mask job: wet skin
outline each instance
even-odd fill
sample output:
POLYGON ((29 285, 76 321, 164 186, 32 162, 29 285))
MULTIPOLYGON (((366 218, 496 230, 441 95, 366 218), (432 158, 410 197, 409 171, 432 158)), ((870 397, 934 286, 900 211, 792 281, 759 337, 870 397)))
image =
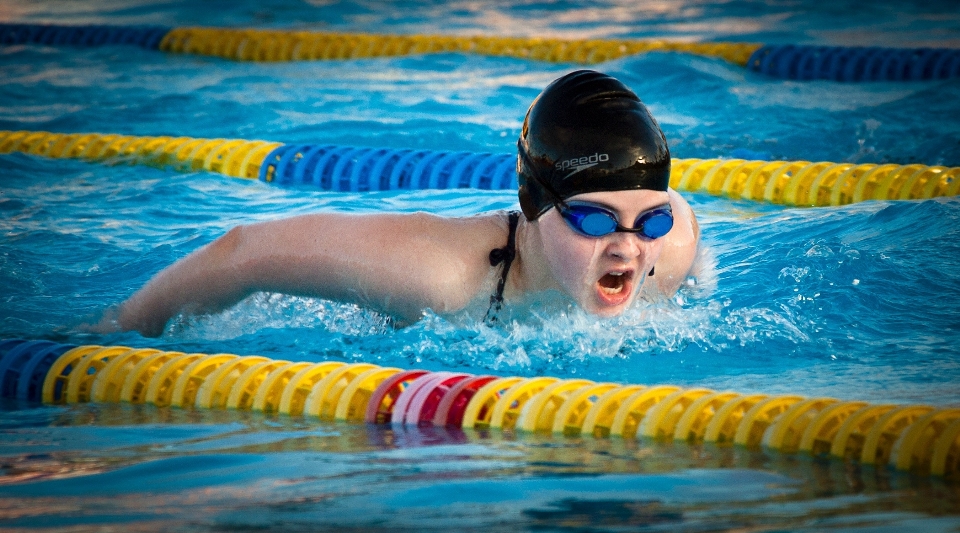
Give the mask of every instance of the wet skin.
MULTIPOLYGON (((160 335, 171 318, 177 315, 217 312, 260 290, 356 303, 396 317, 400 324, 416 322, 427 308, 442 315, 455 313, 479 302, 486 302, 500 268, 489 265, 490 249, 503 247, 507 240, 507 216, 502 211, 467 217, 443 217, 423 213, 358 215, 338 213, 320 213, 239 226, 158 273, 118 308, 107 312, 96 331, 137 330, 148 336, 160 335)), ((675 192, 636 190, 582 194, 569 199, 600 205, 617 214, 622 225, 631 226, 639 214, 670 202, 674 215, 674 227, 661 239, 648 239, 635 234, 617 233, 598 238, 580 236, 552 208, 536 221, 521 220, 517 230, 517 257, 508 277, 504 295, 507 306, 537 292, 559 291, 590 313, 605 317, 621 314, 639 295, 673 294, 693 266, 699 235, 695 217, 688 204, 675 192), (655 264, 655 278, 645 277, 655 264)))
POLYGON ((661 259, 665 245, 671 254, 657 270, 656 274, 667 279, 665 285, 670 292, 671 281, 678 277, 678 270, 689 271, 689 265, 677 267, 676 263, 692 263, 693 254, 686 258, 676 256, 677 249, 695 247, 697 230, 688 216, 689 207, 677 195, 678 203, 666 192, 639 190, 581 194, 567 199, 571 203, 584 203, 600 206, 616 214, 621 225, 632 227, 637 217, 650 210, 669 204, 677 204, 679 215, 670 233, 660 239, 651 239, 638 234, 617 232, 601 237, 584 236, 574 230, 565 222, 556 209, 551 209, 535 222, 544 259, 559 289, 571 297, 582 308, 592 314, 604 317, 617 316, 632 305, 647 280, 648 273, 661 259))

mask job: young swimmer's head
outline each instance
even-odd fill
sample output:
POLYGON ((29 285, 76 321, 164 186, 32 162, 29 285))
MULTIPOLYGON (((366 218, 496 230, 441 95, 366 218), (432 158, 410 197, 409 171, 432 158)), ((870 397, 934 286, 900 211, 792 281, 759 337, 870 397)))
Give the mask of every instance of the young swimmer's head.
POLYGON ((565 75, 547 86, 529 108, 518 143, 518 176, 520 205, 528 221, 535 221, 535 233, 555 284, 588 312, 601 316, 617 316, 633 304, 647 276, 651 274, 663 248, 663 237, 671 230, 674 221, 669 198, 670 156, 664 135, 640 99, 621 82, 602 73, 582 70, 565 75))
POLYGON ((527 112, 518 143, 518 192, 521 209, 528 220, 535 220, 560 201, 582 193, 639 189, 667 191, 670 174, 670 155, 664 134, 639 98, 619 80, 596 71, 580 70, 566 75, 552 82, 534 101, 527 112))

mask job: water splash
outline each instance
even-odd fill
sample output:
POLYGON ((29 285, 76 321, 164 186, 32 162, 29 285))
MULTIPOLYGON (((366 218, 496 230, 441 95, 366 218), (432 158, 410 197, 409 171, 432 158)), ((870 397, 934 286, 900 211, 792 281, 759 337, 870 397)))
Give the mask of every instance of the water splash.
POLYGON ((227 348, 248 343, 275 330, 284 330, 283 337, 293 339, 294 354, 289 345, 270 347, 283 359, 334 360, 374 363, 405 368, 415 367, 525 376, 549 375, 629 382, 646 382, 658 377, 666 377, 681 358, 723 357, 734 348, 760 347, 772 341, 794 347, 811 341, 804 329, 804 319, 789 308, 735 307, 730 299, 714 299, 717 274, 712 252, 704 248, 699 267, 673 299, 640 303, 619 317, 602 319, 573 307, 550 312, 536 312, 524 320, 511 320, 492 328, 481 322, 455 323, 428 311, 419 322, 398 330, 389 317, 360 307, 313 298, 257 293, 224 312, 196 317, 180 317, 168 327, 162 341, 172 343, 220 341, 227 348))

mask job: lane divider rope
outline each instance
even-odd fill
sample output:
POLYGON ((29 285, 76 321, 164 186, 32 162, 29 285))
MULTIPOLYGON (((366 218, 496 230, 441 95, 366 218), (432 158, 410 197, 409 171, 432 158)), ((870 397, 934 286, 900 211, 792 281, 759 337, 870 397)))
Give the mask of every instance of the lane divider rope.
POLYGON ((751 54, 762 45, 751 43, 693 43, 656 40, 578 40, 481 36, 413 35, 380 35, 376 34, 204 27, 163 28, 159 27, 65 26, 24 24, 0 24, 0 44, 30 44, 92 46, 130 44, 169 52, 221 57, 234 60, 253 61, 337 60, 456 52, 527 59, 552 62, 599 63, 630 55, 653 51, 676 51, 711 57, 718 57, 739 65, 746 65, 751 54))
POLYGON ((765 45, 752 53, 746 65, 749 70, 780 78, 800 80, 812 80, 823 79, 846 82, 885 81, 914 81, 944 79, 960 77, 960 49, 857 47, 778 45, 765 45))
MULTIPOLYGON (((205 171, 285 185, 308 185, 331 191, 372 191, 465 188, 507 190, 517 188, 514 154, 500 154, 279 143, 263 141, 136 136, 90 133, 65 134, 35 131, 0 131, 0 155, 14 152, 53 158, 147 165, 184 172, 205 171)), ((801 161, 751 161, 740 159, 673 159, 670 186, 680 191, 795 206, 834 206, 870 200, 895 200, 926 199, 960 194, 960 167, 883 164, 861 164, 801 161)))
POLYGON ((19 23, 2 23, 0 27, 0 45, 38 44, 56 46, 74 46, 87 47, 113 45, 131 45, 151 49, 159 49, 161 41, 172 31, 170 27, 150 26, 125 26, 85 25, 79 26, 19 23))
POLYGON ((526 59, 549 62, 569 62, 585 64, 596 64, 626 56, 655 51, 673 51, 720 58, 741 66, 746 65, 750 55, 761 45, 749 43, 692 43, 655 40, 578 40, 474 36, 416 35, 387 35, 193 27, 172 29, 158 46, 162 51, 213 56, 246 61, 336 60, 443 53, 465 53, 526 59))
POLYGON ((85 46, 132 45, 169 52, 212 56, 244 61, 342 60, 438 53, 466 53, 554 62, 593 64, 651 51, 683 52, 708 57, 717 57, 766 75, 799 80, 824 79, 848 82, 879 81, 912 81, 960 77, 960 49, 818 46, 720 42, 695 43, 658 40, 581 40, 482 36, 392 35, 203 27, 168 28, 152 26, 71 26, 24 24, 0 24, 0 45, 32 44, 85 46))
POLYGON ((259 356, 170 352, 114 346, 73 346, 44 341, 16 339, 0 341, 0 397, 54 404, 90 402, 150 403, 159 407, 238 409, 361 423, 488 429, 573 436, 643 438, 773 449, 783 453, 835 457, 863 464, 955 479, 960 475, 960 409, 924 405, 872 405, 864 402, 786 395, 741 394, 734 392, 672 386, 623 385, 578 379, 502 377, 391 368, 365 363, 278 361, 259 356))

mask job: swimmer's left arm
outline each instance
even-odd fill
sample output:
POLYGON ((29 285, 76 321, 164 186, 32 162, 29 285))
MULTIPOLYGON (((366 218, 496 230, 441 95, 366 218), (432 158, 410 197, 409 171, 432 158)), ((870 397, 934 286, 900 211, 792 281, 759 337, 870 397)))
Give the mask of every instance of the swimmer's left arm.
POLYGON ((662 252, 657 262, 653 279, 660 294, 669 296, 674 294, 684 282, 692 270, 697 253, 700 235, 699 225, 692 209, 685 199, 673 189, 669 189, 670 201, 674 216, 674 226, 668 234, 663 237, 664 241, 662 252))

